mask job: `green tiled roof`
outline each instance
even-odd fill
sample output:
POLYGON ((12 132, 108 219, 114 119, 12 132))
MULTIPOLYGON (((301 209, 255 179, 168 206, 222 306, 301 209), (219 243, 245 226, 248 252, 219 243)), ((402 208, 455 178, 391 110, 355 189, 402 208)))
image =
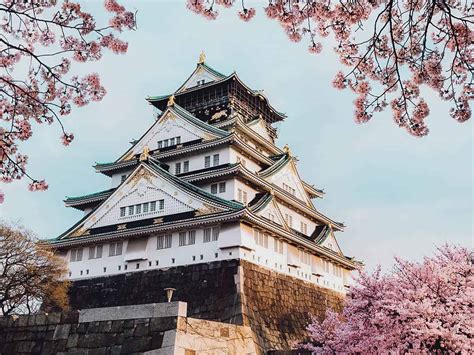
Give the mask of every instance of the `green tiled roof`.
POLYGON ((90 194, 79 196, 72 197, 66 196, 65 202, 72 202, 87 199, 110 193, 114 191, 115 189, 116 188, 113 188, 109 189, 97 192, 90 194))

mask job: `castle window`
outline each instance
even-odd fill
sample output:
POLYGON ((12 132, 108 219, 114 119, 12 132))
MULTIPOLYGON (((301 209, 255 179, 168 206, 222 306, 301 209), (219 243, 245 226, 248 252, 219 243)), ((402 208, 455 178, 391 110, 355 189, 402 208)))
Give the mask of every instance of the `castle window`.
POLYGON ((214 154, 213 157, 213 166, 215 166, 219 165, 219 154, 214 154))
POLYGON ((238 189, 238 201, 244 204, 244 205, 247 204, 247 196, 248 198, 247 192, 242 190, 243 189, 238 189))
POLYGON ((289 227, 292 227, 293 225, 293 219, 292 215, 286 214, 285 215, 285 219, 289 227))
POLYGON ((118 242, 114 243, 111 243, 109 247, 109 256, 115 256, 120 255, 122 254, 123 242, 118 242))
POLYGON ((203 255, 201 253, 200 258, 200 260, 203 260, 203 255))
POLYGON ((275 238, 274 241, 274 251, 280 254, 283 254, 283 241, 279 240, 275 238))
POLYGON ((118 271, 121 271, 121 265, 118 265, 118 271))
POLYGON ((72 249, 70 253, 70 261, 73 262, 81 261, 82 259, 83 249, 81 248, 77 249, 72 249))
POLYGON ((164 209, 164 200, 162 199, 160 200, 158 200, 159 205, 159 209, 162 210, 164 209))
POLYGON ((106 267, 103 267, 103 272, 106 273, 107 269, 106 267))
POLYGON ((188 245, 192 245, 195 244, 196 232, 195 230, 190 230, 192 231, 188 231, 188 245))
POLYGON ((163 146, 163 141, 158 141, 158 149, 161 149, 163 146))
POLYGON ((212 239, 213 241, 217 241, 219 237, 220 229, 219 227, 213 227, 212 230, 212 239))
POLYGON ((299 250, 299 257, 301 262, 305 264, 310 265, 311 263, 311 255, 303 250, 299 250))
POLYGON ((170 141, 170 146, 176 145, 175 144, 175 138, 171 138, 170 141))
POLYGON ((127 270, 128 266, 126 265, 124 265, 124 270, 127 270))
POLYGON ((219 193, 224 193, 226 190, 226 183, 224 182, 220 182, 219 185, 219 193))
POLYGON ((147 213, 149 210, 149 203, 147 202, 148 203, 143 203, 143 213, 147 213))
POLYGON ((83 270, 80 270, 80 274, 82 277, 83 273, 83 270))
POLYGON ((330 272, 330 268, 331 262, 330 262, 326 260, 322 260, 322 264, 324 272, 328 273, 330 272))
POLYGON ((140 267, 140 263, 136 263, 136 269, 139 269, 140 267))
POLYGON ((141 214, 141 204, 137 204, 135 207, 135 213, 137 214, 141 214))
POLYGON ((192 260, 195 261, 196 260, 196 256, 192 256, 192 260))
POLYGON ((177 137, 176 138, 176 143, 177 145, 181 143, 181 137, 179 136, 177 137))
POLYGON ((217 194, 218 188, 218 184, 211 184, 211 193, 213 194, 217 194))
POLYGON ((156 211, 156 201, 152 201, 151 203, 150 201, 150 211, 152 212, 156 211))
POLYGON ((303 234, 307 234, 307 224, 303 222, 300 223, 301 231, 303 234))
POLYGON ((162 249, 171 248, 172 242, 172 235, 170 234, 166 234, 168 235, 162 235, 157 237, 157 249, 162 249))
POLYGON ((175 258, 172 258, 171 260, 174 265, 175 262, 175 258))
POLYGON ((134 211, 134 206, 129 206, 128 209, 128 213, 129 217, 131 215, 133 215, 134 211))
POLYGON ((186 244, 186 239, 187 233, 185 232, 180 232, 179 235, 179 246, 185 246, 186 244))
POLYGON ((205 156, 204 162, 204 166, 205 168, 209 168, 211 165, 211 157, 209 156, 205 156))
POLYGON ((126 214, 126 207, 121 207, 120 210, 120 217, 124 217, 126 214))
POLYGON ((185 173, 189 171, 189 161, 184 161, 183 164, 183 172, 185 172, 185 173))
POLYGON ((168 140, 164 140, 163 143, 163 147, 165 148, 169 146, 169 141, 168 140))
POLYGON ((89 259, 94 259, 101 258, 102 256, 103 245, 99 245, 95 246, 89 247, 89 259))
POLYGON ((266 248, 268 248, 268 235, 257 229, 254 229, 254 235, 255 243, 260 246, 262 246, 266 248))
POLYGON ((211 238, 212 230, 211 228, 205 228, 204 231, 203 238, 203 242, 205 243, 210 242, 211 238))
POLYGON ((181 172, 181 162, 179 162, 175 164, 175 174, 180 174, 181 172))

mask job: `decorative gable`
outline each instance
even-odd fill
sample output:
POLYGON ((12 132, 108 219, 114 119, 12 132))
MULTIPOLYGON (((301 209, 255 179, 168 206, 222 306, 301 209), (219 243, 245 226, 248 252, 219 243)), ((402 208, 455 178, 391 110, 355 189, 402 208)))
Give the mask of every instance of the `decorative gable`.
POLYGON ((163 216, 178 215, 192 212, 192 216, 221 212, 228 209, 223 206, 218 206, 211 201, 206 201, 206 196, 201 196, 204 192, 193 192, 175 182, 170 174, 164 172, 161 174, 147 165, 142 163, 117 189, 112 195, 108 198, 81 223, 65 236, 84 235, 87 230, 108 226, 118 225, 116 230, 125 229, 126 223, 155 218, 157 223, 161 223, 160 220, 163 216))
POLYGON ((247 126, 259 135, 266 140, 270 142, 274 142, 272 137, 269 133, 268 128, 266 124, 263 119, 258 119, 247 123, 247 126))
POLYGON ((141 153, 145 147, 151 150, 161 149, 166 147, 173 146, 200 139, 205 141, 221 137, 227 134, 226 132, 213 127, 203 122, 196 118, 179 106, 176 105, 167 109, 146 133, 138 140, 136 144, 127 151, 119 160, 127 160, 141 153))
POLYGON ((180 88, 175 93, 180 93, 189 89, 206 84, 212 82, 225 78, 223 74, 219 73, 205 64, 203 63, 197 65, 196 69, 180 88))
POLYGON ((322 241, 320 245, 325 247, 341 255, 342 255, 342 252, 332 230, 327 234, 327 235, 325 239, 322 241))
POLYGON ((265 180, 281 188, 290 194, 294 196, 305 203, 309 207, 313 208, 313 205, 305 190, 302 182, 297 171, 296 166, 294 162, 292 157, 284 157, 274 164, 280 167, 273 169, 271 167, 266 170, 274 170, 267 174, 265 170, 260 174, 265 180), (286 162, 281 160, 286 159, 286 162))
POLYGON ((289 230, 289 228, 286 223, 276 201, 272 197, 265 207, 261 208, 256 214, 269 220, 280 225, 281 226, 286 229, 289 230))

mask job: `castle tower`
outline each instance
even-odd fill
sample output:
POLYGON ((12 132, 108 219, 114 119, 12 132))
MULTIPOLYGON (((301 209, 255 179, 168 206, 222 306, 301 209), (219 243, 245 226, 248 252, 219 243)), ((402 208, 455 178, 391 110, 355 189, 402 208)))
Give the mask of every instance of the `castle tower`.
POLYGON ((357 262, 343 254, 334 234, 343 230, 344 225, 331 219, 316 208, 313 199, 323 197, 324 192, 302 179, 298 172, 296 159, 288 146, 281 148, 276 145, 277 132, 275 125, 284 120, 285 115, 273 108, 263 94, 246 86, 235 73, 226 76, 210 68, 202 55, 195 70, 183 84, 172 94, 147 99, 160 113, 149 129, 114 162, 95 165, 95 170, 111 179, 111 189, 77 197, 67 197, 65 205, 83 211, 84 215, 76 224, 50 243, 68 262, 72 307, 80 308, 166 301, 165 287, 176 288, 174 299, 188 302, 188 312, 195 317, 239 324, 249 324, 255 332, 255 340, 263 351, 288 348, 292 341, 301 339, 309 314, 322 315, 327 307, 338 307, 346 291, 350 271, 357 267, 357 262))

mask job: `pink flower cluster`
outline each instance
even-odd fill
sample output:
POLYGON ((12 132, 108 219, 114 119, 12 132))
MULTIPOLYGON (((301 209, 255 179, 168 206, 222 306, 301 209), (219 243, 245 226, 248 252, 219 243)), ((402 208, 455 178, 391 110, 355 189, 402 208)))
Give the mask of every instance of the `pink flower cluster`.
POLYGON ((4 19, 0 25, 4 40, 0 45, 0 65, 4 70, 0 77, 2 82, 1 89, 4 94, 0 98, 0 121, 4 126, 0 126, 0 181, 8 183, 26 176, 33 181, 29 186, 32 191, 44 190, 48 187, 44 180, 39 181, 30 177, 26 170, 27 157, 18 152, 18 142, 30 139, 33 134, 31 121, 51 124, 56 121, 62 129, 61 140, 64 145, 69 145, 75 136, 65 131, 61 118, 71 112, 72 105, 83 106, 92 101, 100 101, 106 93, 105 88, 101 85, 99 75, 94 73, 86 75, 82 78, 67 76, 71 68, 71 59, 77 62, 99 61, 102 57, 102 50, 107 49, 117 54, 127 52, 128 44, 113 34, 135 28, 135 15, 115 0, 106 0, 104 4, 106 11, 111 14, 110 21, 100 28, 90 13, 84 11, 80 4, 67 0, 51 1, 36 1, 34 7, 27 1, 0 0, 5 5, 0 5, 3 10, 4 19), (26 79, 15 76, 15 68, 22 59, 30 65, 26 79))
POLYGON ((354 353, 365 354, 399 354, 403 353, 418 354, 470 354, 474 346, 474 328, 472 324, 472 301, 474 297, 474 269, 471 252, 465 247, 446 245, 439 248, 435 255, 426 258, 421 262, 410 262, 396 258, 395 272, 383 276, 379 268, 371 275, 361 272, 356 284, 351 290, 346 299, 345 306, 341 314, 329 310, 324 321, 314 318, 308 329, 312 342, 300 346, 320 354, 354 353))
MULTIPOLYGON (((347 74, 338 73, 332 83, 339 89, 349 88, 358 96, 354 101, 356 122, 367 122, 375 112, 380 112, 391 106, 395 122, 414 136, 424 136, 429 132, 424 121, 429 113, 427 103, 420 98, 420 86, 425 84, 439 94, 440 98, 453 102, 451 116, 459 122, 464 122, 471 117, 470 102, 473 98, 472 87, 474 80, 474 29, 472 25, 472 8, 459 1, 449 0, 441 7, 437 2, 405 1, 397 0, 390 2, 367 0, 329 2, 318 0, 270 0, 264 10, 268 17, 279 22, 291 41, 298 42, 306 35, 310 38, 309 52, 316 54, 322 52, 322 44, 315 40, 316 36, 327 37, 331 32, 338 43, 335 49, 342 64, 352 68, 347 74), (366 84, 371 89, 362 92, 366 84), (466 86, 472 94, 465 94, 466 86), (367 21, 371 18, 374 23, 367 21)), ((189 9, 210 19, 215 19, 217 15, 216 6, 230 7, 234 2, 222 0, 211 1, 197 0, 186 0, 189 9)), ((242 10, 237 13, 241 19, 248 22, 255 14, 255 10, 246 8, 242 1, 242 10)))

